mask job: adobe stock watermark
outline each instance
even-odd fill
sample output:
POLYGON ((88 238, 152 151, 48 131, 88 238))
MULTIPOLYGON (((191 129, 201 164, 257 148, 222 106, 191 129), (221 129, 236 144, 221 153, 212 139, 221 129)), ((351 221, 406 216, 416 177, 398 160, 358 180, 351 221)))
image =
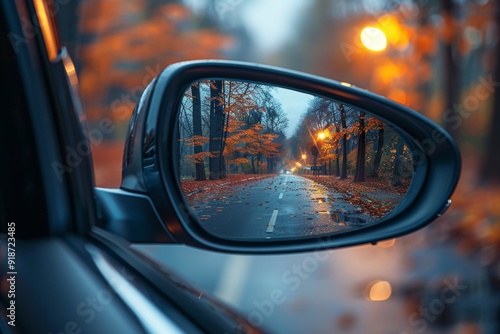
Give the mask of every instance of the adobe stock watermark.
MULTIPOLYGON (((18 53, 20 45, 27 45, 29 40, 34 38, 40 31, 40 24, 37 16, 35 12, 31 18, 31 22, 27 17, 21 16, 22 36, 18 34, 11 32, 8 33, 7 36, 15 52, 18 53)), ((55 17, 59 11, 59 6, 68 4, 72 0, 56 0, 45 2, 47 15, 51 18, 55 17)))
POLYGON ((115 118, 119 120, 123 120, 130 115, 129 111, 132 110, 140 99, 144 91, 151 81, 160 73, 163 68, 157 63, 154 68, 148 65, 144 69, 146 73, 143 77, 141 84, 135 86, 127 93, 121 94, 120 98, 115 99, 111 104, 111 111, 115 118))
MULTIPOLYGON (((447 109, 443 114, 442 119, 443 124, 448 125, 454 130, 456 130, 463 125, 464 120, 469 118, 476 112, 478 111, 482 103, 488 99, 500 85, 500 82, 495 82, 491 73, 485 76, 479 76, 477 79, 477 85, 469 94, 462 99, 460 103, 455 104, 452 108, 447 109)), ((423 152, 415 150, 413 153, 413 159, 415 164, 418 165, 424 162, 426 158, 422 155, 429 156, 434 154, 438 146, 445 142, 446 138, 443 132, 435 128, 429 135, 427 139, 417 142, 423 150, 423 152)))
POLYGON ((473 113, 478 111, 482 103, 488 99, 494 92, 496 88, 500 86, 500 82, 493 81, 493 76, 491 73, 486 76, 479 76, 477 79, 477 85, 471 94, 462 99, 460 103, 455 103, 452 108, 447 109, 443 114, 442 118, 444 123, 448 123, 453 130, 457 130, 463 123, 463 120, 469 118, 473 113))
POLYGON ((109 118, 102 118, 97 124, 96 128, 90 130, 84 129, 82 132, 84 139, 77 143, 75 148, 68 146, 65 147, 64 158, 64 162, 52 161, 51 166, 59 181, 62 182, 65 173, 72 173, 91 153, 91 146, 98 146, 104 141, 104 137, 112 133, 116 130, 116 125, 113 120, 123 121, 127 118, 141 97, 148 84, 160 73, 162 69, 158 63, 155 67, 146 66, 145 70, 146 74, 144 75, 140 85, 135 86, 127 93, 121 94, 120 98, 115 99, 110 106, 113 117, 109 118))
POLYGON ((100 145, 104 139, 104 135, 112 133, 116 128, 112 120, 108 118, 99 120, 97 128, 88 131, 87 129, 82 130, 82 133, 85 139, 78 142, 75 148, 71 148, 68 144, 65 148, 64 162, 54 161, 50 164, 60 183, 63 181, 63 175, 66 173, 71 173, 83 162, 85 158, 91 155, 91 145, 100 145))
MULTIPOLYGON (((301 287, 303 282, 310 278, 313 273, 318 269, 321 263, 327 260, 330 256, 330 252, 320 252, 324 250, 322 245, 310 255, 302 259, 299 263, 295 263, 282 273, 281 278, 282 283, 279 288, 272 289, 267 298, 260 300, 255 299, 253 302, 253 310, 249 312, 246 318, 251 325, 257 328, 262 327, 267 319, 271 317, 277 309, 287 301, 287 292, 295 292, 301 287), (285 285, 285 288, 280 288, 285 285)), ((241 326, 237 328, 237 333, 245 333, 241 326)), ((321 243, 325 242, 323 240, 319 239, 317 239, 321 243)))
MULTIPOLYGON (((423 333, 428 328, 429 324, 435 321, 446 309, 449 305, 457 301, 457 300, 468 287, 466 285, 460 284, 456 276, 453 280, 447 279, 443 280, 444 287, 440 292, 439 296, 435 298, 425 305, 420 306, 419 310, 412 313, 408 318, 408 323, 414 328, 416 333, 423 333)), ((404 331, 399 334, 410 334, 408 331, 404 331)))
MULTIPOLYGON (((105 310, 107 306, 111 304, 115 298, 117 293, 124 288, 124 285, 119 283, 115 278, 108 283, 113 287, 111 291, 105 288, 98 291, 95 295, 89 296, 84 300, 77 304, 75 308, 75 318, 66 322, 61 330, 57 330, 56 332, 50 332, 47 334, 80 334, 85 332, 82 327, 83 325, 87 325, 93 322, 97 318, 99 314, 105 310)), ((122 268, 121 272, 121 276, 128 281, 132 281, 136 278, 127 272, 125 268, 122 268)))

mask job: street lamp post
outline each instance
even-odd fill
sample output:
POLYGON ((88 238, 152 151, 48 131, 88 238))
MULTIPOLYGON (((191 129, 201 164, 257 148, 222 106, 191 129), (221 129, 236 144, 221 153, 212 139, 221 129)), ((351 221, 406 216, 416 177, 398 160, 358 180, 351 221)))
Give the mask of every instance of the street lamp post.
POLYGON ((313 175, 317 175, 316 164, 317 162, 317 158, 319 151, 316 145, 313 145, 311 148, 311 154, 312 154, 314 159, 313 160, 313 175))
MULTIPOLYGON (((301 156, 303 163, 304 167, 306 164, 307 155, 306 154, 302 154, 301 156)), ((306 171, 305 168, 303 169, 301 170, 303 170, 303 174, 307 173, 304 171, 306 171)))
MULTIPOLYGON (((318 134, 318 138, 321 143, 321 147, 322 146, 326 137, 326 135, 325 131, 322 131, 318 134)), ((322 174, 325 175, 326 175, 326 160, 325 162, 323 158, 322 167, 322 174)), ((319 175, 319 170, 318 173, 319 175)))

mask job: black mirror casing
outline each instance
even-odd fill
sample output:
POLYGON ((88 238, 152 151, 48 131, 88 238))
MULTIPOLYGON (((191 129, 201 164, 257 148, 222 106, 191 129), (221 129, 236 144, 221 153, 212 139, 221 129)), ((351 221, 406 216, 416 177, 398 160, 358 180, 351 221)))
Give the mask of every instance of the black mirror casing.
POLYGON ((239 253, 272 253, 327 249, 377 242, 405 235, 424 227, 442 214, 451 204, 450 198, 459 179, 461 164, 460 153, 454 140, 439 126, 415 111, 397 103, 367 91, 328 79, 284 69, 247 63, 227 61, 195 61, 170 65, 146 89, 131 118, 124 155, 122 190, 143 193, 150 197, 165 230, 173 241, 211 250, 239 253), (219 238, 206 232, 190 212, 181 190, 176 163, 179 159, 179 152, 175 149, 178 136, 178 111, 185 91, 193 81, 210 78, 239 80, 273 85, 336 100, 347 105, 366 111, 399 129, 399 133, 412 149, 414 168, 413 178, 407 195, 397 208, 378 223, 365 228, 312 238, 294 238, 265 241, 238 241, 219 238))

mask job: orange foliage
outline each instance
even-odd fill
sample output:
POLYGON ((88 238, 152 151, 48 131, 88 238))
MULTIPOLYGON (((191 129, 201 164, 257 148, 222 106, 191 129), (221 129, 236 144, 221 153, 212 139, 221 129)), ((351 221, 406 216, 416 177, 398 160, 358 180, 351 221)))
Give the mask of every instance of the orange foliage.
MULTIPOLYGON (((116 139, 123 139, 123 132, 134 107, 145 88, 161 70, 172 63, 187 60, 213 58, 221 58, 221 52, 231 46, 231 38, 211 29, 193 29, 192 14, 186 6, 176 3, 158 5, 144 0, 123 1, 111 0, 83 1, 80 5, 80 30, 85 42, 79 45, 78 62, 82 64, 79 72, 81 94, 91 126, 104 118, 111 119, 118 130, 111 134, 116 139)), ((121 155, 111 154, 118 160, 111 162, 107 158, 107 149, 105 143, 94 150, 94 164, 97 186, 117 186, 121 177, 121 155)), ((115 144, 123 151, 123 142, 115 144)))
MULTIPOLYGON (((224 83, 227 95, 223 97, 207 98, 208 102, 216 100, 218 105, 223 105, 226 120, 223 138, 224 148, 223 154, 228 164, 240 164, 248 162, 247 158, 235 157, 240 155, 247 156, 252 156, 261 155, 267 157, 273 157, 277 156, 281 144, 274 142, 278 138, 278 134, 270 133, 267 134, 262 123, 253 124, 246 123, 245 119, 254 112, 265 112, 260 100, 263 88, 244 82, 228 81, 224 83)), ((188 146, 202 146, 210 141, 209 137, 193 136, 188 138, 183 139, 188 146)), ((193 102, 188 100, 194 97, 188 92, 184 95, 188 106, 193 102)), ((195 158, 203 158, 211 155, 203 155, 199 153, 195 158)), ((213 85, 213 82, 203 82, 207 85, 213 85)), ((192 158, 192 155, 186 155, 187 158, 192 158)))
POLYGON ((408 29, 406 29, 400 19, 394 15, 390 14, 386 14, 376 20, 379 25, 379 28, 383 31, 387 38, 388 42, 394 46, 397 49, 401 51, 405 50, 409 46, 410 38, 410 34, 408 29))
POLYGON ((497 247, 497 252, 496 256, 500 259, 500 216, 500 187, 494 184, 486 185, 482 184, 478 184, 474 176, 477 175, 475 168, 468 165, 471 161, 465 161, 465 167, 460 181, 456 191, 452 198, 452 205, 450 209, 443 218, 443 223, 447 224, 450 235, 458 239, 463 251, 469 252, 486 247, 497 247))
POLYGON ((236 192, 240 186, 258 181, 275 175, 235 174, 229 174, 225 179, 199 181, 189 180, 185 180, 181 181, 181 189, 190 203, 206 201, 209 199, 224 199, 236 192))
POLYGON ((191 146, 202 146, 207 143, 209 142, 209 138, 202 136, 196 135, 188 138, 184 138, 180 140, 185 141, 186 145, 191 146))
POLYGON ((82 3, 82 24, 79 30, 95 38, 91 42, 82 46, 81 59, 83 66, 80 74, 82 96, 89 110, 89 121, 94 121, 106 116, 117 120, 116 109, 120 109, 120 121, 126 121, 140 95, 150 81, 165 67, 174 62, 204 58, 220 58, 220 51, 229 47, 231 39, 213 30, 207 29, 188 30, 185 25, 191 18, 191 12, 182 4, 166 4, 149 9, 150 4, 143 1, 128 1, 124 3, 112 0, 100 0, 82 3), (116 92, 114 96, 110 89, 116 92))
POLYGON ((116 188, 120 186, 121 180, 121 171, 124 146, 122 142, 102 142, 97 145, 92 145, 92 159, 99 162, 99 168, 94 168, 94 176, 96 185, 100 187, 109 188, 116 188))
POLYGON ((407 93, 406 91, 400 88, 397 88, 395 87, 388 92, 387 98, 388 98, 402 104, 408 104, 408 100, 407 93))

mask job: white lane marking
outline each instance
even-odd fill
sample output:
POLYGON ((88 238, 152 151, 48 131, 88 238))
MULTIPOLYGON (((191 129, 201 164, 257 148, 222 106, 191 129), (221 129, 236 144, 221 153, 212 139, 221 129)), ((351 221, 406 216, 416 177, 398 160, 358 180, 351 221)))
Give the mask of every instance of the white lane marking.
POLYGON ((281 194, 280 192, 279 199, 282 199, 284 194, 283 191, 281 194))
POLYGON ((274 210, 269 222, 268 227, 266 231, 266 233, 273 233, 273 232, 275 225, 278 214, 278 210, 274 210))
MULTIPOLYGON (((288 175, 287 177, 286 175, 285 180, 283 183, 283 192, 286 191, 286 186, 288 178, 288 175)), ((281 194, 280 197, 281 198, 282 198, 281 194)))

